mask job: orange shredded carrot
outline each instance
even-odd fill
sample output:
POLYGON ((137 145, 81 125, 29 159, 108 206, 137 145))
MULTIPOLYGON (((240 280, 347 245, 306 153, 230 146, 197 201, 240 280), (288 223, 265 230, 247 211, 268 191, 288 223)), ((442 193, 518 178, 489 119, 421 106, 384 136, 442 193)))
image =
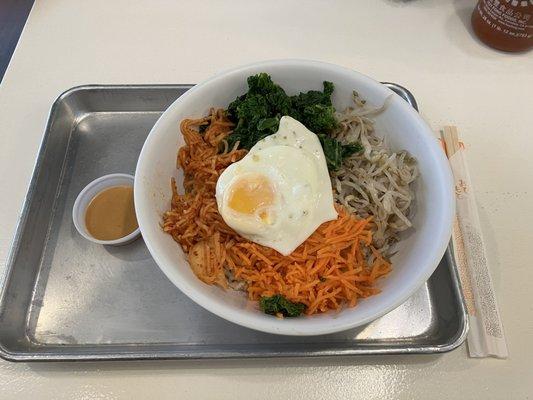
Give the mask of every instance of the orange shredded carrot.
POLYGON ((263 296, 282 295, 291 301, 304 303, 307 307, 306 314, 312 314, 356 306, 360 298, 368 297, 379 292, 375 285, 376 280, 390 272, 393 266, 371 245, 373 224, 371 218, 360 219, 346 211, 342 206, 336 205, 339 216, 336 220, 324 223, 290 255, 285 257, 273 249, 251 242, 243 238, 227 226, 218 212, 215 196, 216 181, 226 167, 244 157, 246 150, 241 150, 236 146, 229 150, 225 139, 231 132, 233 125, 226 117, 223 110, 212 110, 206 118, 183 120, 180 127, 186 144, 178 150, 177 162, 184 174, 184 194, 179 194, 175 180, 171 181, 172 192, 171 209, 163 215, 163 229, 173 237, 188 255, 194 246, 201 246, 203 253, 203 266, 192 269, 203 282, 227 288, 230 280, 244 281, 249 300, 258 300, 263 296), (201 125, 206 130, 202 133, 198 130, 201 125))

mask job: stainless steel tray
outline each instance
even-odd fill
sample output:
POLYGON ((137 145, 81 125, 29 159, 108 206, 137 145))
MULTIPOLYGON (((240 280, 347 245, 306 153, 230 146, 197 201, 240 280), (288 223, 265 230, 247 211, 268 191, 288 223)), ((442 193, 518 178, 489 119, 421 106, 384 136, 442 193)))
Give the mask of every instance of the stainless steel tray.
MULTIPOLYGON (((20 361, 53 360, 184 359, 215 358, 347 355, 406 353, 437 353, 452 350, 464 341, 467 328, 464 305, 453 260, 448 251, 430 280, 404 304, 385 316, 364 327, 335 334, 315 337, 289 337, 264 334, 229 323, 204 310, 191 301, 167 280, 151 258, 142 239, 123 247, 106 247, 92 244, 77 234, 71 220, 71 209, 76 196, 87 183, 101 175, 117 172, 133 173, 143 142, 158 117, 173 101, 192 86, 188 85, 158 86, 81 86, 67 91, 54 103, 14 241, 0 305, 0 357, 20 361)), ((408 91, 394 84, 387 85, 416 108, 415 100, 408 91)))

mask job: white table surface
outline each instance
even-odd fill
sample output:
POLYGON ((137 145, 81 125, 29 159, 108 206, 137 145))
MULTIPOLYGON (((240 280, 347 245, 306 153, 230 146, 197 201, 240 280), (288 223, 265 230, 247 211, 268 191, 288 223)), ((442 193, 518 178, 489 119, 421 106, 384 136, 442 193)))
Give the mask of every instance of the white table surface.
POLYGON ((533 398, 533 310, 531 250, 533 237, 533 101, 533 54, 510 55, 490 50, 473 38, 468 24, 474 1, 409 0, 270 0, 212 1, 37 0, 0 89, 0 269, 4 269, 9 247, 37 153, 50 106, 59 93, 72 86, 89 83, 196 83, 223 69, 257 60, 277 58, 314 58, 351 67, 378 79, 397 82, 411 89, 418 100, 422 115, 436 131, 444 124, 457 124, 469 151, 469 163, 476 192, 495 285, 510 350, 509 360, 468 359, 465 346, 443 356, 401 356, 328 359, 239 361, 31 364, 0 362, 0 399, 91 399, 138 398, 255 399, 280 398, 303 399, 374 399, 449 398, 522 399, 533 398))

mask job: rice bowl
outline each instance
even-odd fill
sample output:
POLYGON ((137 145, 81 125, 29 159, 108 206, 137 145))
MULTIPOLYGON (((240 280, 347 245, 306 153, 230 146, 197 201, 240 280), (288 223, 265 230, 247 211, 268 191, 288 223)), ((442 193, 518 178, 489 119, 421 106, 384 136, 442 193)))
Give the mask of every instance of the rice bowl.
POLYGON ((148 248, 160 268, 177 287, 203 307, 228 320, 250 328, 272 333, 294 335, 313 335, 337 332, 370 322, 401 304, 428 279, 442 257, 449 239, 453 212, 452 184, 448 165, 443 153, 427 126, 410 106, 384 86, 358 73, 338 66, 310 61, 290 60, 265 62, 235 69, 218 75, 192 89, 173 103, 155 125, 145 143, 138 162, 135 181, 135 205, 140 228, 148 248), (336 108, 341 109, 348 106, 354 89, 371 104, 379 105, 392 95, 386 110, 376 118, 376 127, 393 149, 406 149, 417 159, 420 175, 416 190, 416 212, 412 221, 414 229, 400 244, 399 251, 392 258, 394 269, 386 279, 379 283, 381 294, 363 300, 356 308, 299 319, 280 319, 258 313, 256 307, 239 293, 227 292, 199 281, 190 269, 185 255, 172 239, 162 231, 160 224, 162 214, 168 209, 170 201, 169 177, 173 175, 178 185, 183 184, 183 177, 176 169, 176 151, 184 142, 178 131, 179 122, 184 118, 203 115, 212 107, 224 108, 236 97, 246 91, 246 77, 264 70, 291 93, 314 89, 324 80, 332 81, 337 89, 332 99, 336 108))

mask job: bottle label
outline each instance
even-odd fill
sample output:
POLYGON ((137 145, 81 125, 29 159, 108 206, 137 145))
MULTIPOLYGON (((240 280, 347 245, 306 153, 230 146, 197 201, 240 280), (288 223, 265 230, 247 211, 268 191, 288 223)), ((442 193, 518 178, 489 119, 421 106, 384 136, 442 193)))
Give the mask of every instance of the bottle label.
POLYGON ((511 37, 528 39, 533 37, 532 28, 531 8, 529 5, 533 6, 533 0, 484 0, 479 2, 477 8, 482 20, 495 30, 511 37))

